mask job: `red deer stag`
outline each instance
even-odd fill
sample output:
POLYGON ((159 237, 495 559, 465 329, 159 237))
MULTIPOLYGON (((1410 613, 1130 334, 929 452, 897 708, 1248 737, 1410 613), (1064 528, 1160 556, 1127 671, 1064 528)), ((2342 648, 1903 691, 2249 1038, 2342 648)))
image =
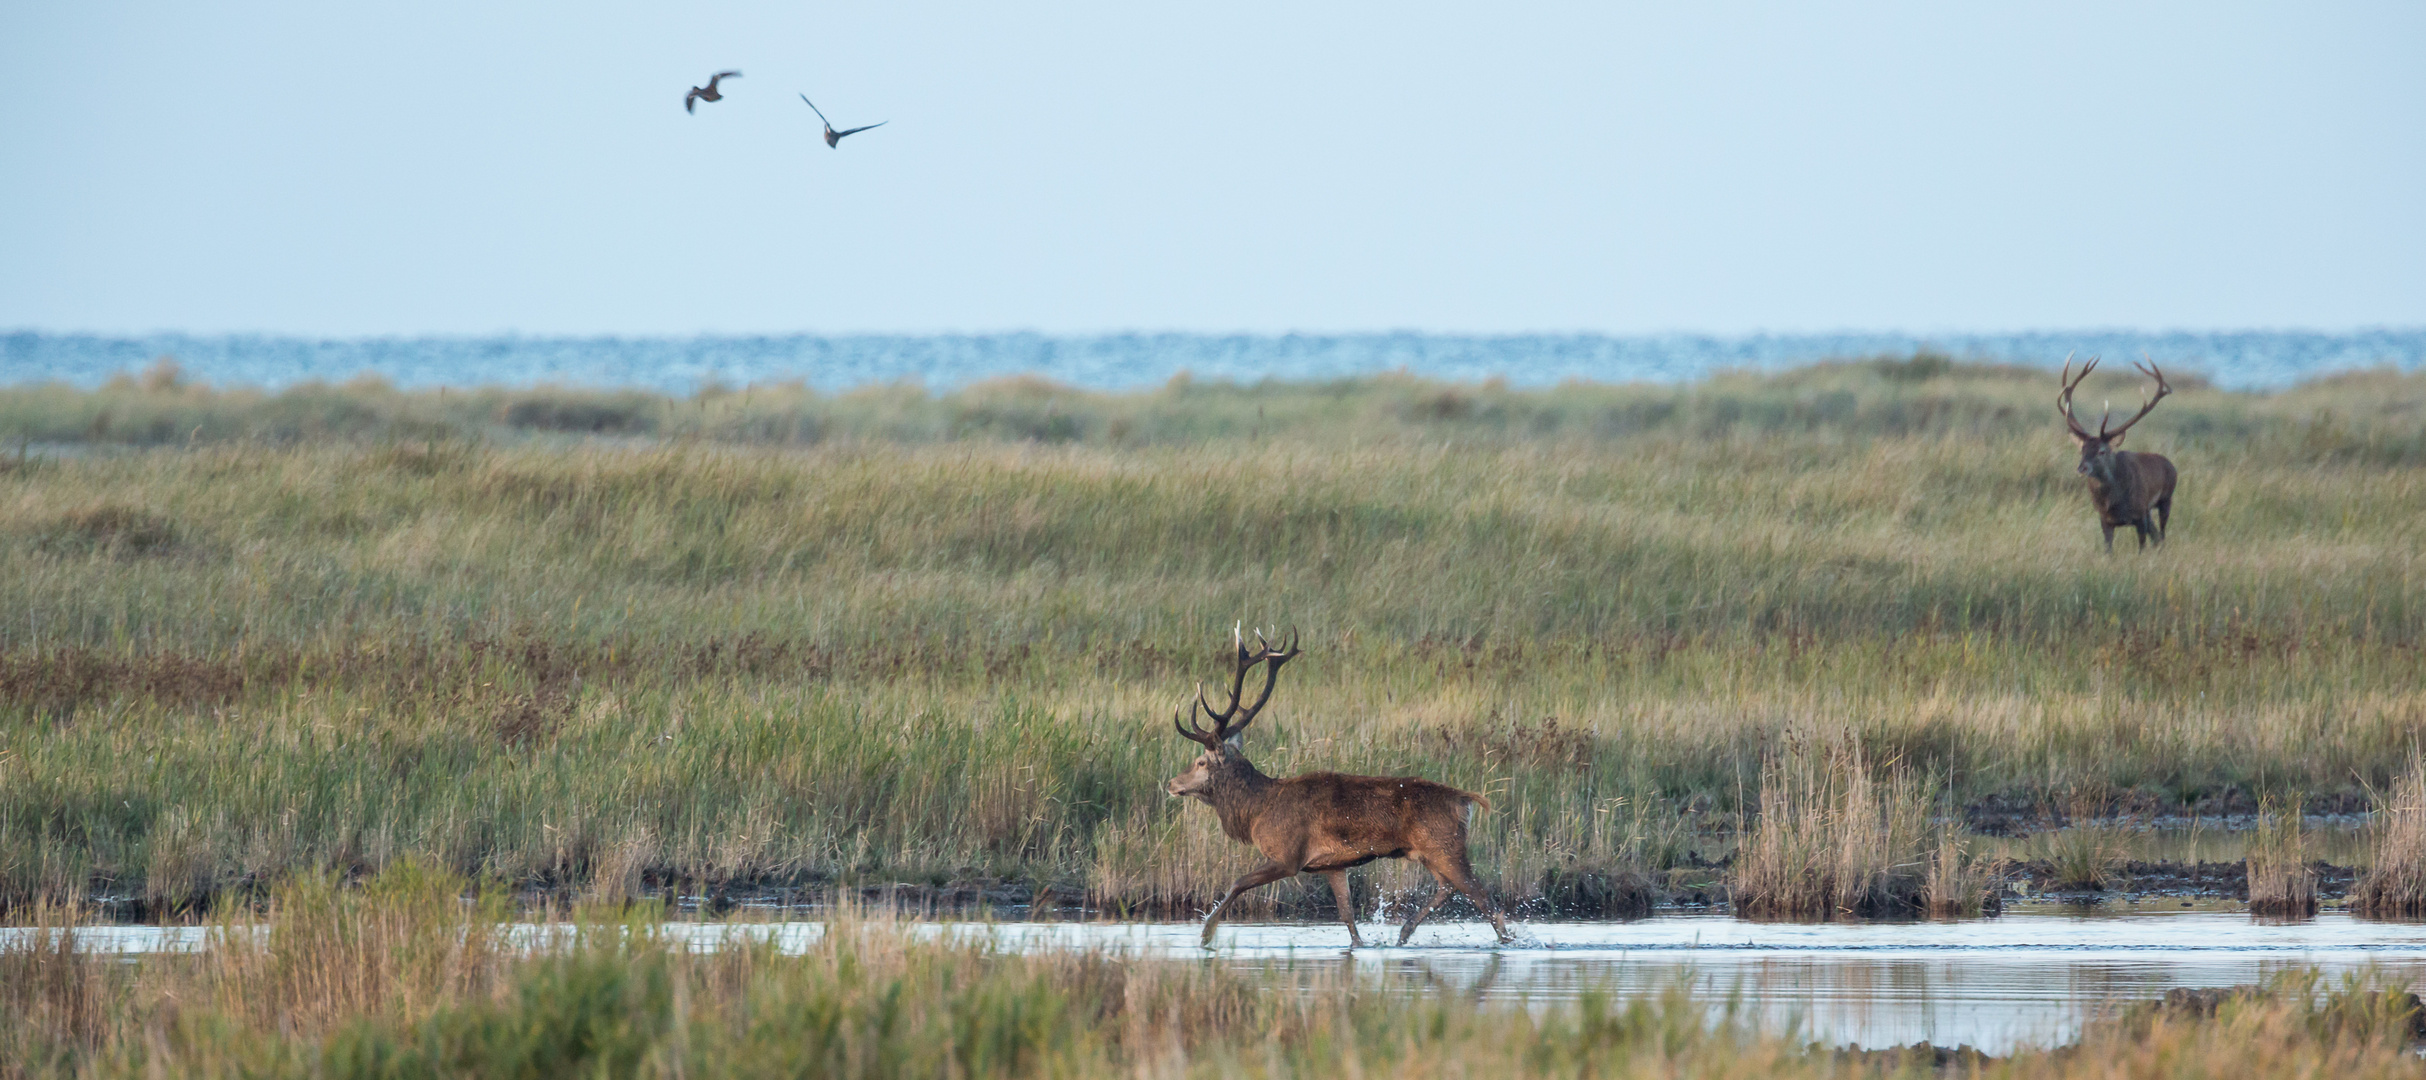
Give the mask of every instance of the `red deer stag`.
POLYGON ((2134 528, 2143 550, 2153 540, 2162 546, 2168 528, 2177 475, 2173 462, 2157 453, 2119 451, 2125 433, 2170 393, 2170 386, 2152 359, 2139 369, 2156 380, 2156 391, 2129 420, 2109 430, 2110 405, 2102 415, 2097 432, 2093 434, 2078 422, 2071 403, 2075 389, 2099 364, 2095 357, 2087 361, 2077 378, 2071 374, 2071 359, 2068 355, 2057 405, 2081 450, 2078 472, 2087 480, 2091 501, 2098 513, 2107 551, 2111 553, 2115 529, 2127 525, 2134 528))
POLYGON ((1195 700, 1173 720, 1180 734, 1205 747, 1188 770, 1166 784, 1169 796, 1198 798, 1213 807, 1227 836, 1254 845, 1266 862, 1236 879, 1204 921, 1201 941, 1209 947, 1223 912, 1246 891, 1298 873, 1318 874, 1329 880, 1353 947, 1361 946, 1345 871, 1380 858, 1415 858, 1438 880, 1437 893, 1405 921, 1398 941, 1402 944, 1453 889, 1469 897, 1491 920, 1502 944, 1511 941, 1504 915, 1474 882, 1467 852, 1467 826, 1474 805, 1489 806, 1480 795, 1416 777, 1367 777, 1317 771, 1279 781, 1262 773, 1244 757, 1240 737, 1271 697, 1280 667, 1299 653, 1294 632, 1282 648, 1269 648, 1261 632, 1252 652, 1234 632, 1235 666, 1227 706, 1217 710, 1207 702, 1200 682, 1195 700), (1259 695, 1251 704, 1241 704, 1248 673, 1260 665, 1266 674, 1259 695), (1213 723, 1211 731, 1199 726, 1193 714, 1200 709, 1213 723))

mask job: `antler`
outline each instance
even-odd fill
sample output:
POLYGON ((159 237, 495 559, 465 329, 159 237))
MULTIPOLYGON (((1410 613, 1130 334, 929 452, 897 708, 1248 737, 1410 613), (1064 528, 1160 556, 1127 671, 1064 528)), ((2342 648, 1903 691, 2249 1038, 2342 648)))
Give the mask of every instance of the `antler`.
POLYGON ((1244 644, 1241 629, 1234 627, 1235 660, 1233 678, 1225 708, 1215 709, 1206 698, 1203 683, 1198 684, 1196 698, 1175 715, 1174 724, 1180 734, 1211 749, 1218 748, 1221 742, 1239 734, 1255 719, 1272 695, 1280 666, 1299 654, 1297 633, 1291 629, 1284 647, 1273 649, 1259 629, 1256 650, 1250 651, 1244 644), (1242 706, 1244 684, 1250 671, 1260 665, 1264 667, 1266 677, 1258 696, 1251 704, 1242 706), (1199 709, 1214 723, 1209 732, 1195 723, 1195 714, 1199 709))
POLYGON ((2158 389, 2154 395, 2145 399, 2142 408, 2121 426, 2110 431, 2106 429, 2105 419, 2101 418, 2100 437, 2109 439, 2118 438, 2134 424, 2151 412, 2158 402, 2171 392, 2168 382, 2154 363, 2153 358, 2144 353, 2147 363, 2133 365, 2156 380, 2158 389))
POLYGON ((2076 436, 2083 439, 2097 438, 2078 423, 2073 411, 2072 398, 2078 386, 2098 365, 2099 359, 2093 356, 2084 365, 2078 378, 2071 375, 2072 354, 2068 353, 2065 363, 2062 388, 2057 400, 2059 411, 2064 417, 2071 432, 2076 436))

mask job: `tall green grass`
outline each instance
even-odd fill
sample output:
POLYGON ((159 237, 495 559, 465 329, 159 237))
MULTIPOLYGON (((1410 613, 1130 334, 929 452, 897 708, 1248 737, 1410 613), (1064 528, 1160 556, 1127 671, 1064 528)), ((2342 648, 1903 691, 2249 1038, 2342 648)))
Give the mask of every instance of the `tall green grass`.
MULTIPOLYGON (((1265 771, 1415 772, 1488 794, 1501 811, 1477 820, 1477 869, 1512 902, 1625 911, 1637 876, 1724 858, 1759 801, 1763 756, 1788 730, 1842 730, 1966 800, 1991 792, 2193 806, 2233 789, 2338 792, 2391 782, 2426 723, 2420 666, 2426 376, 2358 375, 2264 396, 2182 386, 2132 437, 2181 463, 2175 533, 2161 554, 2103 557, 2043 373, 1896 360, 1664 387, 1577 386, 1539 392, 1389 378, 1315 385, 1186 383, 1110 396, 1021 381, 938 395, 897 388, 830 397, 784 388, 640 402, 652 423, 580 435, 528 422, 557 391, 402 392, 367 384, 252 395, 152 379, 85 393, 52 386, 0 390, 0 440, 22 439, 0 479, 0 901, 129 894, 172 908, 304 868, 363 873, 416 854, 461 872, 616 893, 687 881, 791 884, 998 881, 1088 889, 1100 904, 1166 911, 1203 906, 1254 857, 1159 791, 1189 755, 1165 719, 1239 621, 1298 626, 1308 646, 1247 745, 1265 771), (775 437, 785 416, 818 418, 817 438, 775 437)), ((1413 886, 1405 868, 1381 864, 1365 888, 1413 886)), ((1273 904, 1327 903, 1283 887, 1273 904)))

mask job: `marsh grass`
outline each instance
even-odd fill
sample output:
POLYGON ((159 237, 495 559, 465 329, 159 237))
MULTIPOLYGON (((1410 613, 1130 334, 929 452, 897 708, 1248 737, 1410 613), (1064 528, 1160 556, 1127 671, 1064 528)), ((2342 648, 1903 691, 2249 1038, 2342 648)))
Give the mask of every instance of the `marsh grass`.
POLYGON ((2093 819, 2083 818, 2066 827, 2033 834, 2024 849, 2028 856, 2049 866, 2049 884, 2058 890, 2101 892, 2119 886, 2132 849, 2132 830, 2093 819))
POLYGON ((2282 800, 2269 800, 2261 806, 2246 863, 2248 902, 2252 914, 2269 917, 2302 918, 2316 914, 2318 907, 2316 875, 2310 864, 2298 796, 2282 800))
MULTIPOLYGON (((1854 731, 1870 756, 1943 778, 1953 800, 2097 789, 2178 805, 2283 784, 2320 792, 2391 782, 2421 731, 2422 376, 2357 375, 2263 396, 2183 387, 2134 435, 2183 465, 2175 538, 2161 555, 2102 557, 2041 373, 1896 361, 1664 387, 1460 387, 1397 377, 1313 385, 1184 383, 1117 396, 1017 381, 940 394, 893 388, 836 396, 779 387, 675 401, 605 395, 593 403, 655 418, 616 428, 517 403, 572 391, 404 392, 368 384, 263 394, 136 379, 101 390, 0 388, 0 434, 43 444, 0 483, 0 904, 129 897, 168 914, 314 868, 352 879, 413 856, 460 873, 611 897, 690 884, 797 887, 983 881, 1088 888, 1101 904, 1147 911, 1197 907, 1253 859, 1160 793, 1189 754, 1165 719, 1237 622, 1296 625, 1309 645, 1247 747, 1263 769, 1423 775, 1490 795, 1473 840, 1478 870, 1508 902, 1620 914, 1641 904, 1637 883, 1721 860, 1759 804, 1764 751, 1791 729, 1854 731)), ((1403 866, 1359 874, 1367 904, 1418 885, 1403 866)), ((1272 911, 1329 901, 1275 888, 1272 911)))
MULTIPOLYGON (((1873 763, 1857 736, 1843 731, 1795 732, 1764 763, 1760 778, 1757 816, 1736 857, 1730 892, 1735 911, 1753 918, 1817 918, 1898 916, 1918 913, 1932 907, 1929 889, 1928 809, 1936 794, 1925 778, 1895 762, 1873 763)), ((1948 870, 1939 879, 1945 884, 1960 871, 1948 870)))
POLYGON ((1977 855, 1950 819, 1936 826, 1937 842, 1928 860, 1927 875, 1922 888, 1923 905, 1930 917, 1944 919, 1969 918, 1998 912, 2001 886, 1993 863, 1977 855))
POLYGON ((2413 751, 2404 772, 2385 790, 2378 793, 2372 826, 2375 834, 2374 854, 2367 872, 2358 880, 2350 894, 2350 908, 2360 915, 2379 918, 2418 918, 2426 915, 2426 756, 2413 751))

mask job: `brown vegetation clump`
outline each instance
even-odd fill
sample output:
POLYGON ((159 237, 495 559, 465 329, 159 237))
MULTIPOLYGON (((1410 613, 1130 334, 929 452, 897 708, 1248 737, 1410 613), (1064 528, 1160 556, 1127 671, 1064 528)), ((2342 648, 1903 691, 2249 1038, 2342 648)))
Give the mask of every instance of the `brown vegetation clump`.
POLYGON ((2301 801, 2296 795, 2283 802, 2269 801, 2261 807, 2246 862, 2248 903, 2252 914, 2283 918, 2306 918, 2318 911, 2317 876, 2308 861, 2302 826, 2301 801))
POLYGON ((2000 904, 1996 894, 2000 887, 1987 862, 1976 856, 1952 825, 1940 825, 1938 844, 1928 860, 1928 868, 1922 891, 1927 914, 1933 918, 1946 919, 1967 918, 1996 913, 2000 904))
POLYGON ((2350 908, 2359 915, 2380 918, 2415 918, 2426 914, 2426 756, 2413 753, 2408 766, 2386 793, 2380 794, 2374 816, 2375 847, 2372 864, 2350 892, 2350 908))
POLYGON ((1926 865, 1929 788, 1912 770, 1888 764, 1883 777, 1867 756, 1859 738, 1850 732, 1797 736, 1763 762, 1757 818, 1738 855, 1730 892, 1736 912, 1754 918, 1803 918, 1872 917, 1911 914, 1925 908, 1927 883, 1917 868, 1926 865))

